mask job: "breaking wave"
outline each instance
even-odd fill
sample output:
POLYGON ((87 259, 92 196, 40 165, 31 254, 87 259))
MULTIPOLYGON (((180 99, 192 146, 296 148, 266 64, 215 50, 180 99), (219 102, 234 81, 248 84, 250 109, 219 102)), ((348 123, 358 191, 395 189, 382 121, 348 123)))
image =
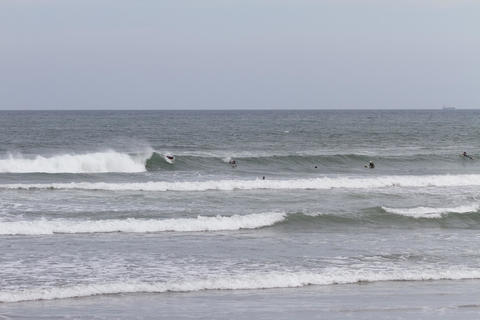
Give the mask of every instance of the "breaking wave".
POLYGON ((0 291, 0 302, 11 302, 60 299, 126 293, 154 293, 177 292, 191 292, 205 290, 236 290, 257 289, 290 288, 301 287, 312 285, 352 284, 362 282, 399 281, 452 280, 480 279, 480 270, 456 268, 444 269, 436 269, 388 270, 329 268, 317 272, 285 272, 251 273, 239 275, 223 276, 187 281, 147 282, 123 282, 96 284, 85 284, 59 287, 27 289, 16 291, 0 291))
POLYGON ((27 158, 23 156, 14 156, 10 154, 6 158, 0 159, 0 173, 95 173, 118 172, 133 173, 146 171, 145 165, 146 159, 151 155, 151 151, 144 154, 133 155, 112 151, 78 154, 65 154, 48 157, 38 155, 33 158, 27 158))
POLYGON ((364 209, 363 214, 347 213, 272 212, 225 216, 198 216, 194 218, 144 219, 131 218, 92 220, 66 219, 60 218, 56 219, 12 220, 0 221, 0 235, 41 235, 95 233, 113 233, 117 232, 128 233, 184 232, 232 231, 244 229, 258 229, 268 227, 293 228, 304 230, 312 228, 318 230, 333 225, 355 226, 368 225, 386 226, 390 227, 399 226, 422 227, 426 225, 431 227, 454 228, 478 228, 480 217, 477 213, 480 207, 474 205, 450 208, 432 208, 428 207, 404 208, 373 207, 364 209))
POLYGON ((0 173, 96 173, 119 172, 129 173, 162 170, 199 170, 207 168, 214 170, 231 168, 227 165, 229 160, 235 159, 242 168, 271 168, 273 163, 280 170, 285 171, 312 170, 316 165, 320 168, 344 167, 351 168, 362 168, 365 163, 373 159, 379 163, 387 164, 391 168, 402 168, 407 162, 410 168, 413 162, 419 162, 418 166, 431 165, 432 161, 438 162, 436 167, 452 167, 455 163, 465 165, 456 155, 435 155, 434 160, 432 160, 432 154, 396 155, 376 156, 361 154, 275 154, 246 152, 242 153, 229 152, 181 152, 177 155, 174 166, 165 159, 165 154, 170 153, 165 150, 161 152, 148 148, 142 152, 128 153, 109 150, 103 152, 69 153, 50 156, 39 155, 29 156, 8 154, 0 160, 0 173))
POLYGON ((122 232, 139 233, 171 231, 184 232, 215 231, 249 229, 253 229, 270 226, 286 219, 286 213, 270 212, 268 213, 263 213, 243 215, 223 216, 199 216, 195 218, 163 219, 139 219, 129 218, 125 219, 95 220, 74 220, 58 219, 52 220, 42 219, 27 221, 6 221, 0 222, 0 235, 47 235, 57 233, 101 233, 122 232))
MULTIPOLYGON (((175 166, 170 166, 164 161, 164 157, 161 153, 154 152, 150 158, 146 161, 146 166, 149 171, 162 170, 175 170, 192 171, 204 169, 219 170, 224 169, 228 170, 231 167, 226 165, 231 160, 236 160, 240 168, 254 170, 271 170, 273 166, 276 170, 284 172, 289 171, 305 171, 310 172, 316 167, 317 170, 326 169, 330 170, 338 168, 363 169, 364 164, 373 159, 380 167, 387 167, 393 169, 401 169, 408 165, 409 168, 416 167, 431 167, 434 161, 436 168, 450 169, 458 165, 465 165, 464 161, 459 160, 458 156, 449 154, 445 155, 422 154, 406 155, 377 155, 375 156, 363 154, 273 154, 253 152, 246 152, 240 153, 230 152, 189 152, 181 151, 176 156, 175 166)), ((475 165, 472 161, 469 166, 475 165)))
POLYGON ((409 208, 396 208, 382 207, 386 212, 409 217, 418 218, 440 218, 444 215, 450 213, 472 213, 478 211, 480 208, 480 204, 471 204, 469 205, 465 205, 454 207, 441 207, 437 208, 433 207, 422 207, 424 206, 409 208))
POLYGON ((93 190, 124 191, 196 191, 219 190, 225 191, 238 190, 277 189, 332 189, 336 188, 367 189, 391 187, 443 187, 466 186, 480 186, 480 174, 468 174, 466 175, 400 175, 368 177, 323 177, 308 179, 270 180, 263 180, 259 179, 251 180, 218 180, 196 181, 168 182, 155 182, 109 183, 101 182, 95 183, 83 182, 41 184, 1 184, 0 188, 7 189, 70 189, 93 190))

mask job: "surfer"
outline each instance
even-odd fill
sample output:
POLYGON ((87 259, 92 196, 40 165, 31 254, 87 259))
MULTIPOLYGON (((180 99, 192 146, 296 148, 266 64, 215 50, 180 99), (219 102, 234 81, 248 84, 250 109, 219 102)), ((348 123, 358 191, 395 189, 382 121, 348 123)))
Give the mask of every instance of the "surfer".
POLYGON ((233 168, 237 167, 237 163, 236 160, 231 159, 229 162, 229 163, 232 167, 233 168))
POLYGON ((461 155, 462 156, 465 158, 468 158, 472 160, 474 159, 464 151, 461 155))
POLYGON ((172 154, 168 153, 164 155, 165 159, 168 163, 173 164, 175 161, 175 156, 172 154))
POLYGON ((373 161, 369 161, 369 162, 366 166, 365 164, 365 168, 367 168, 374 169, 375 167, 375 163, 374 165, 373 161))

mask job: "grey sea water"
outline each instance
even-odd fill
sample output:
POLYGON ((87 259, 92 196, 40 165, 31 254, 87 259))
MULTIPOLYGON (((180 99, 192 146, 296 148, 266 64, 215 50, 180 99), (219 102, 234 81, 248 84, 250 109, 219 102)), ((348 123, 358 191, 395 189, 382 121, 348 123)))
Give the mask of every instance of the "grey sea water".
POLYGON ((101 319, 162 318, 239 318, 400 319, 479 318, 480 249, 480 111, 76 111, 0 112, 0 318, 97 318, 101 319), (375 169, 364 168, 368 161, 375 162, 375 169), (459 156, 465 150, 474 160, 459 156), (239 166, 233 168, 228 161, 235 160, 239 166), (165 155, 175 155, 173 163, 165 155))

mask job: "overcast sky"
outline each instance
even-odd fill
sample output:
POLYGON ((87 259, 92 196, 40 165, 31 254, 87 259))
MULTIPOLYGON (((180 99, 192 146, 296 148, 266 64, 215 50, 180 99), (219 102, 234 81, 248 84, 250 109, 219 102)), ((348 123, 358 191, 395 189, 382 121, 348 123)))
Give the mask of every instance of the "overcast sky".
POLYGON ((0 109, 153 108, 173 109, 188 108, 439 108, 444 105, 462 108, 480 108, 480 1, 450 0, 220 0, 0 0, 0 109))

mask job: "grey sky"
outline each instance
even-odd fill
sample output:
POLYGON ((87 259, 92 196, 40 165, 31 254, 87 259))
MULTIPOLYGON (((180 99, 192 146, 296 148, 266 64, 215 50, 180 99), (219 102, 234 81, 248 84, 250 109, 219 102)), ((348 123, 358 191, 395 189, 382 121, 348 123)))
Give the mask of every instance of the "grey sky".
POLYGON ((464 108, 480 108, 480 1, 454 0, 317 0, 203 0, 131 0, 0 0, 0 108, 18 109, 25 108, 266 108, 421 108, 453 105, 464 108))

